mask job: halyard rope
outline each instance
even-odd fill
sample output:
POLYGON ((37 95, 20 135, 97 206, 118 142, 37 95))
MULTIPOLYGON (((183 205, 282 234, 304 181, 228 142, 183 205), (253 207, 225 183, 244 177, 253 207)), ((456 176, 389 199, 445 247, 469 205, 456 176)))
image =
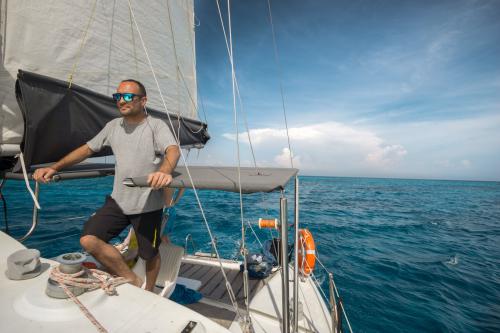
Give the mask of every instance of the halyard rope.
MULTIPOLYGON (((194 182, 188 166, 187 160, 184 152, 180 148, 180 154, 183 162, 186 167, 186 171, 192 187, 203 221, 205 225, 220 266, 221 272, 226 282, 226 285, 231 302, 236 313, 239 318, 243 318, 243 315, 240 310, 228 279, 221 260, 218 249, 216 245, 209 225, 194 182)), ((143 39, 133 11, 131 1, 128 0, 129 7, 132 15, 133 20, 143 47, 144 52, 152 73, 152 75, 155 81, 156 85, 170 124, 172 128, 174 128, 172 120, 169 113, 158 81, 143 39)), ((180 146, 179 138, 174 131, 174 136, 177 143, 180 146)))
POLYGON ((91 14, 87 23, 87 25, 85 29, 82 33, 82 38, 81 42, 80 47, 76 55, 76 59, 74 64, 73 65, 72 70, 69 76, 69 83, 68 88, 71 88, 73 80, 73 76, 75 73, 84 47, 89 29, 92 21, 94 17, 97 1, 98 0, 95 0, 91 11, 91 14))
POLYGON ((98 330, 100 332, 108 332, 81 302, 77 298, 70 290, 68 286, 84 288, 88 291, 94 290, 100 288, 104 290, 107 295, 116 295, 116 286, 129 282, 126 278, 120 277, 115 278, 108 273, 95 269, 90 269, 84 268, 80 271, 72 274, 66 274, 61 272, 58 265, 52 269, 50 273, 50 279, 56 281, 72 301, 79 307, 82 312, 98 330), (87 273, 87 278, 80 277, 87 273))

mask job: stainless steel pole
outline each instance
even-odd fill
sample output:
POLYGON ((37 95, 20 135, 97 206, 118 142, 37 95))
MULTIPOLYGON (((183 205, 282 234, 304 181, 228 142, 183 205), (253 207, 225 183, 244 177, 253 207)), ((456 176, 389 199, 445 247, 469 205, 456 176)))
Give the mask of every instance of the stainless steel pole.
POLYGON ((299 282, 298 278, 299 274, 299 262, 298 258, 299 238, 299 181, 297 175, 295 178, 295 193, 294 226, 294 259, 293 298, 293 332, 296 333, 298 332, 298 314, 299 294, 298 292, 299 282))
POLYGON ((288 263, 288 228, 287 205, 287 198, 284 198, 283 191, 280 200, 281 240, 281 253, 282 275, 282 333, 289 333, 289 286, 288 263))

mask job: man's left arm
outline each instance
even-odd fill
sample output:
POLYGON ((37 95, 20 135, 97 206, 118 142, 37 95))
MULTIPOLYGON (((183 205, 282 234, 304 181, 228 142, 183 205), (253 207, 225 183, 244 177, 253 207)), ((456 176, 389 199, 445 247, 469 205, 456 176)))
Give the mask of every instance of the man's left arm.
POLYGON ((172 173, 176 166, 180 156, 180 151, 179 146, 175 145, 171 145, 166 148, 164 160, 160 167, 156 172, 149 174, 148 178, 148 182, 149 186, 156 190, 169 185, 172 180, 172 173))

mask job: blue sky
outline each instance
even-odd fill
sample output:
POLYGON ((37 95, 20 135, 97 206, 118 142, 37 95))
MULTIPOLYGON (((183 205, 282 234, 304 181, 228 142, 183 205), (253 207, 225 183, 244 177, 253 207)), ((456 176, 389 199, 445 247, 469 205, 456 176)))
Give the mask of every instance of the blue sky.
MULTIPOLYGON (((304 175, 500 180, 500 1, 303 1, 271 1, 280 60, 285 102, 295 163, 304 175)), ((235 66, 244 107, 259 166, 289 166, 289 162, 280 93, 280 72, 274 58, 272 37, 265 0, 233 1, 231 15, 235 66)), ((198 26, 196 30, 197 68, 200 97, 206 114, 212 139, 203 151, 190 153, 190 162, 235 165, 236 154, 230 68, 215 1, 195 0, 195 9, 198 26)), ((252 161, 246 133, 241 134, 242 164, 251 165, 252 161)), ((227 24, 226 1, 222 9, 227 24)), ((242 123, 239 132, 247 132, 242 123)))

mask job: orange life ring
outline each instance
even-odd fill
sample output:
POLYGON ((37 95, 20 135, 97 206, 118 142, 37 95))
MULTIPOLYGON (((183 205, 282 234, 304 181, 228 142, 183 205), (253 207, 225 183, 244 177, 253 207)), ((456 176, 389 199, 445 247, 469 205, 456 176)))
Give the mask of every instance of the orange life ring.
POLYGON ((313 237, 311 233, 308 229, 299 229, 299 246, 298 253, 299 269, 302 274, 306 276, 310 275, 314 269, 316 258, 315 243, 313 237))

